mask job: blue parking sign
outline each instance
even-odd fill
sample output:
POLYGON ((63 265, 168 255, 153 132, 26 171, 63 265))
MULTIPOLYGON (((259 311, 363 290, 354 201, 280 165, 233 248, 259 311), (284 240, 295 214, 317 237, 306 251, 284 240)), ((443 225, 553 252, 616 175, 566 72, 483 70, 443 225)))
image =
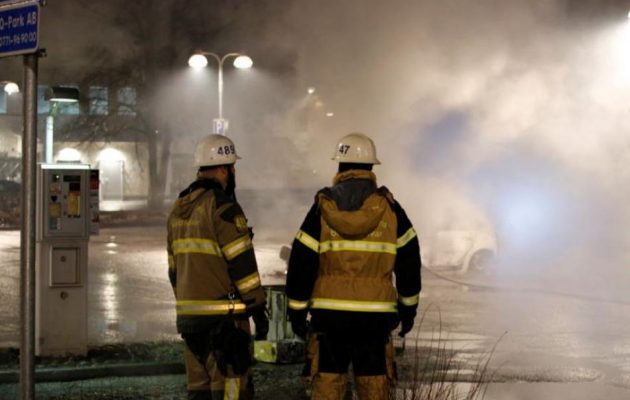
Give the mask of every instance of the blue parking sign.
POLYGON ((38 32, 40 9, 39 2, 18 4, 0 8, 0 57, 22 54, 35 53, 38 49, 38 41, 39 37, 38 32))

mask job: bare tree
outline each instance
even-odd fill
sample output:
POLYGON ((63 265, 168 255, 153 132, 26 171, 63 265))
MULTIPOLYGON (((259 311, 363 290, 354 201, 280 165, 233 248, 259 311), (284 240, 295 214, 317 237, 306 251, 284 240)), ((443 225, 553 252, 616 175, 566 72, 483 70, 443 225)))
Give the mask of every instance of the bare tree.
POLYGON ((112 0, 107 2, 81 1, 83 12, 95 14, 99 20, 107 21, 110 37, 105 37, 101 40, 92 40, 84 45, 80 57, 90 60, 90 68, 78 71, 82 97, 83 112, 60 129, 60 135, 80 137, 82 141, 112 141, 122 136, 137 143, 146 143, 148 154, 149 194, 148 207, 163 207, 167 170, 169 163, 172 136, 176 134, 169 120, 159 112, 157 95, 161 84, 175 68, 186 62, 186 57, 194 48, 194 43, 212 36, 230 22, 224 6, 220 19, 212 10, 212 2, 193 1, 184 3, 174 0, 153 1, 149 0, 112 0), (108 109, 98 109, 98 98, 90 98, 89 87, 96 88, 106 88, 108 109))

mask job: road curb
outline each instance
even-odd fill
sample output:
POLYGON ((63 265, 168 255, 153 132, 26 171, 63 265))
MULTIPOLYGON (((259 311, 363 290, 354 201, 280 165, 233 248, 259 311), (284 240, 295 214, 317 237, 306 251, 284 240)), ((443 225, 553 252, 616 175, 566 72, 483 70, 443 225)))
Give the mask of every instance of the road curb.
MULTIPOLYGON (((154 375, 185 374, 185 367, 183 363, 173 362, 175 363, 147 363, 125 364, 114 364, 101 366, 87 367, 57 368, 46 368, 36 369, 35 374, 35 378, 36 382, 62 382, 100 378, 111 377, 146 376, 154 375)), ((0 371, 0 384, 14 383, 19 382, 19 371, 15 370, 6 371, 0 371)))

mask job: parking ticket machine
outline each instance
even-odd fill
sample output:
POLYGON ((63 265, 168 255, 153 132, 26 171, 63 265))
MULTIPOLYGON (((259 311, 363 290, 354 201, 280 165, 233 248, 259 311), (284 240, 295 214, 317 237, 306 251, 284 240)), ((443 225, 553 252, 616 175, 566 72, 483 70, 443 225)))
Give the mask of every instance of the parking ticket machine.
POLYGON ((50 356, 70 354, 83 355, 87 353, 87 275, 88 245, 90 230, 90 167, 84 164, 41 164, 38 170, 37 216, 36 287, 36 356, 50 356))

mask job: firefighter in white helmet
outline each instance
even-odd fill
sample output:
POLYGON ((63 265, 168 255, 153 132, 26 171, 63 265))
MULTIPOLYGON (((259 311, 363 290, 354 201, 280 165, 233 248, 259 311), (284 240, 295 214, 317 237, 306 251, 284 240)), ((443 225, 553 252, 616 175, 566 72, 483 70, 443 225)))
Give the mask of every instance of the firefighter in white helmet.
POLYGON ((203 137, 196 147, 194 155, 194 166, 198 168, 197 179, 179 194, 168 220, 167 246, 169 266, 169 277, 176 299, 177 329, 185 340, 188 399, 252 398, 253 388, 249 371, 252 356, 248 316, 252 316, 256 325, 256 339, 264 339, 269 328, 265 310, 265 295, 261 284, 249 228, 244 214, 235 197, 235 161, 239 159, 233 142, 225 136, 213 134, 203 137))
POLYGON ((404 211, 385 186, 378 187, 372 166, 380 163, 377 157, 374 142, 364 134, 353 133, 341 138, 332 159, 340 163, 332 186, 320 190, 294 241, 289 262, 287 281, 288 313, 294 332, 305 339, 309 330, 307 323, 307 312, 312 316, 305 373, 312 378, 312 399, 342 399, 345 395, 348 366, 352 364, 359 399, 387 399, 395 377, 394 354, 391 333, 400 323, 401 327, 399 334, 402 338, 412 329, 421 290, 421 263, 417 234, 404 211))

